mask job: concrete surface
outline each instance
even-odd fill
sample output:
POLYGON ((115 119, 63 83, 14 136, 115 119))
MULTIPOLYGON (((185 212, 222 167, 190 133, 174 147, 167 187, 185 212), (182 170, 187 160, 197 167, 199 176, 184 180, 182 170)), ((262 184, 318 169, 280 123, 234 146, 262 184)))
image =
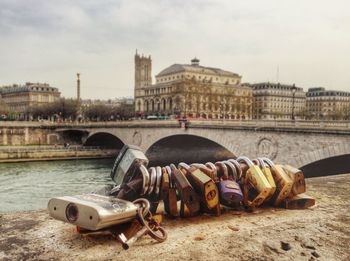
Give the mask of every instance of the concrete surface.
POLYGON ((164 225, 169 234, 167 242, 157 243, 148 236, 141 238, 133 247, 126 251, 109 235, 90 236, 77 234, 73 226, 51 219, 46 210, 7 214, 0 215, 0 260, 305 260, 350 260, 350 204, 349 200, 350 188, 350 175, 341 175, 307 179, 308 194, 316 198, 318 204, 314 207, 306 210, 291 210, 267 208, 261 208, 253 213, 234 211, 228 211, 219 217, 202 216, 188 219, 165 220, 164 225))

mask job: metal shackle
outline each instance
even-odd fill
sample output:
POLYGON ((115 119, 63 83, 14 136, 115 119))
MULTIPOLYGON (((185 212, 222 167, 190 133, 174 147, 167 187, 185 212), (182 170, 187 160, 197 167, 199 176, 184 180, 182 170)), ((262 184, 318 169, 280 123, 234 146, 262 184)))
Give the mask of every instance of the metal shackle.
POLYGON ((232 175, 233 180, 235 181, 239 178, 238 177, 237 171, 235 165, 234 165, 229 161, 227 160, 222 162, 227 165, 231 169, 232 175))
POLYGON ((198 163, 193 163, 189 166, 197 168, 201 168, 206 167, 204 164, 198 163))
POLYGON ((166 171, 169 177, 169 187, 172 188, 173 187, 172 178, 172 172, 170 166, 165 166, 166 171))
POLYGON ((162 178, 162 170, 160 166, 157 166, 156 169, 156 179, 155 194, 157 196, 159 195, 160 191, 161 182, 162 178))
POLYGON ((232 163, 236 168, 238 175, 238 179, 240 179, 242 175, 242 170, 238 161, 234 159, 229 159, 228 161, 232 163))
POLYGON ((148 213, 150 209, 150 203, 147 199, 143 198, 139 198, 135 200, 132 203, 136 205, 141 209, 142 209, 143 213, 143 214, 145 217, 148 213))
POLYGON ((149 189, 147 194, 150 195, 151 195, 151 194, 153 191, 155 186, 156 180, 156 169, 155 167, 151 167, 149 170, 150 176, 150 182, 149 189))
POLYGON ((275 165, 272 160, 266 157, 261 157, 263 158, 259 158, 262 160, 266 163, 271 167, 273 167, 275 165))
POLYGON ((217 174, 215 164, 214 166, 213 164, 214 168, 213 170, 212 168, 207 166, 207 162, 206 164, 198 163, 193 163, 189 166, 197 168, 201 170, 203 172, 209 177, 213 180, 216 180, 217 176, 217 174))
POLYGON ((141 174, 143 178, 143 185, 142 190, 140 195, 145 195, 149 188, 150 179, 150 175, 147 169, 144 165, 140 165, 139 167, 141 174))
POLYGON ((227 166, 221 161, 217 161, 219 162, 215 162, 215 166, 221 168, 223 172, 222 176, 219 178, 224 178, 222 179, 227 180, 228 178, 228 171, 227 166))
POLYGON ((253 163, 248 157, 244 156, 241 156, 237 158, 237 160, 240 164, 241 162, 247 164, 249 168, 255 165, 253 163))
POLYGON ((179 170, 184 169, 185 169, 187 173, 189 171, 190 167, 189 165, 183 162, 180 162, 178 165, 178 169, 181 169, 179 170))
POLYGON ((267 166, 267 165, 263 159, 263 158, 260 157, 260 158, 255 159, 259 162, 259 166, 262 168, 266 168, 267 166))
POLYGON ((252 162, 256 165, 260 167, 261 164, 260 163, 258 159, 252 159, 252 162))
POLYGON ((206 164, 205 162, 205 166, 211 170, 213 171, 213 175, 215 179, 219 178, 217 176, 217 169, 215 165, 211 162, 207 162, 206 164))

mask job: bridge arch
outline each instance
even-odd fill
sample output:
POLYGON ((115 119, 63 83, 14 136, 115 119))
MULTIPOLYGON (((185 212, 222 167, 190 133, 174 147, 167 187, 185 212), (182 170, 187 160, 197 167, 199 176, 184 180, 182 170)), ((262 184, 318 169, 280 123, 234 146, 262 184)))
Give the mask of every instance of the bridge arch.
MULTIPOLYGON (((61 141, 61 143, 80 144, 82 144, 84 140, 89 134, 90 133, 86 130, 82 129, 64 129, 57 131, 57 133, 60 137, 60 139, 58 138, 56 139, 61 141)), ((51 144, 51 141, 48 143, 51 144)))
POLYGON ((188 163, 199 162, 216 161, 236 157, 233 153, 219 143, 205 137, 191 134, 175 134, 167 136, 158 139, 157 141, 150 145, 146 152, 146 154, 150 161, 151 165, 160 163, 165 164, 173 163, 176 164, 183 161, 188 163))
POLYGON ((124 145, 124 143, 121 139, 114 135, 110 133, 106 132, 98 132, 91 134, 86 140, 83 145, 86 146, 96 146, 113 149, 121 149, 124 145))
POLYGON ((297 160, 297 164, 299 167, 303 167, 310 164, 323 160, 325 160, 329 158, 336 157, 344 155, 350 155, 350 144, 339 143, 333 145, 324 147, 316 150, 312 150, 312 151, 306 153, 302 153, 297 160))
POLYGON ((334 156, 326 158, 313 162, 301 167, 300 169, 302 170, 306 178, 312 177, 327 176, 331 175, 344 174, 350 173, 350 167, 349 163, 350 159, 350 154, 346 154, 342 155, 334 156))

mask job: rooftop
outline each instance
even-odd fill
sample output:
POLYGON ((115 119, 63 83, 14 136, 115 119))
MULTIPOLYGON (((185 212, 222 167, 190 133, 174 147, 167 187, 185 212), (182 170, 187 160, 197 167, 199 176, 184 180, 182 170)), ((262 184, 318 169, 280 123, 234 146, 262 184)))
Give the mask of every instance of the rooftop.
POLYGON ((299 87, 297 87, 294 85, 278 83, 263 82, 261 83, 247 84, 243 84, 251 87, 255 90, 260 89, 273 89, 286 90, 290 90, 294 87, 293 86, 295 87, 297 91, 303 91, 303 88, 299 87))
POLYGON ((195 58, 191 60, 191 64, 174 64, 166 68, 159 73, 156 77, 159 77, 182 72, 189 72, 206 74, 210 74, 219 76, 240 77, 238 74, 229 71, 223 70, 219 68, 209 67, 199 65, 199 58, 195 58))
POLYGON ((22 85, 14 84, 10 86, 6 86, 0 87, 0 94, 11 93, 28 92, 43 91, 58 92, 58 88, 52 87, 49 84, 45 83, 36 83, 26 82, 25 85, 22 85))

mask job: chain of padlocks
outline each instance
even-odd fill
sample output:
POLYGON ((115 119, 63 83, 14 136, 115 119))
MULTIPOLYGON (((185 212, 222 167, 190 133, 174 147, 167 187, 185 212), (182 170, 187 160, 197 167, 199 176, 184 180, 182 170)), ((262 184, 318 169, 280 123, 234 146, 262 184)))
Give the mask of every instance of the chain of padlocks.
POLYGON ((222 207, 235 209, 240 208, 253 209, 262 205, 268 205, 293 209, 306 208, 315 205, 315 200, 305 194, 306 189, 304 175, 302 171, 291 166, 274 164, 270 159, 264 157, 251 160, 244 156, 217 162, 208 162, 204 164, 195 163, 191 164, 182 163, 162 167, 158 166, 147 168, 148 160, 144 153, 136 146, 125 145, 120 152, 111 171, 111 177, 116 184, 113 188, 106 188, 91 194, 63 197, 51 199, 48 206, 51 216, 57 219, 77 225, 79 233, 92 233, 92 231, 112 233, 122 244, 127 250, 137 239, 146 234, 160 242, 166 240, 167 234, 160 224, 162 220, 162 214, 157 214, 164 212, 170 217, 192 217, 202 213, 221 215, 222 207))

